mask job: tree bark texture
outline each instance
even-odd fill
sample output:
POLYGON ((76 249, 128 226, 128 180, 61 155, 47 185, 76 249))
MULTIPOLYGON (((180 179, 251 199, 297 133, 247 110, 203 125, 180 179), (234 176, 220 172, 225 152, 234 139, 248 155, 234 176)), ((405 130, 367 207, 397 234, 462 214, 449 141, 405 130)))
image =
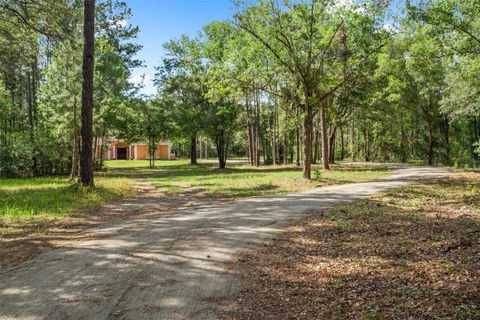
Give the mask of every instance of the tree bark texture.
POLYGON ((93 125, 93 98, 94 90, 93 86, 94 74, 94 45, 95 41, 94 37, 95 21, 95 0, 84 0, 84 35, 83 64, 82 73, 83 77, 82 94, 82 117, 81 136, 82 138, 80 160, 80 184, 87 187, 94 187, 94 171, 92 155, 93 125))

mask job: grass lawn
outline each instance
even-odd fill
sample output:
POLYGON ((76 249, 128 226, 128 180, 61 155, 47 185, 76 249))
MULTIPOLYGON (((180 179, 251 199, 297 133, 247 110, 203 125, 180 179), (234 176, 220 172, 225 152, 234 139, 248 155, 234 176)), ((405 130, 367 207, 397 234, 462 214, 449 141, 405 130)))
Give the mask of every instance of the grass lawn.
MULTIPOLYGON (((103 163, 105 163, 106 168, 110 169, 121 168, 149 168, 149 160, 108 160, 103 163)), ((155 166, 157 167, 174 166, 179 163, 186 163, 186 160, 155 160, 155 166)))
POLYGON ((204 162, 194 166, 190 165, 188 160, 160 161, 156 162, 156 168, 152 169, 148 168, 148 161, 140 161, 107 161, 106 166, 111 171, 109 174, 120 177, 125 177, 139 181, 150 183, 167 192, 177 193, 193 189, 203 192, 210 196, 227 197, 240 197, 261 196, 298 191, 333 184, 368 181, 388 175, 389 171, 380 167, 350 166, 333 166, 331 171, 321 172, 311 181, 306 181, 301 178, 302 169, 294 166, 264 166, 257 168, 245 165, 229 164, 225 170, 219 170, 214 162, 204 162))
POLYGON ((23 221, 42 220, 52 219, 67 216, 76 209, 84 208, 102 204, 111 200, 122 197, 133 195, 134 191, 134 187, 129 180, 123 178, 101 177, 96 177, 95 181, 96 185, 95 189, 90 191, 83 189, 76 190, 68 178, 52 177, 42 178, 0 179, 0 229, 10 227, 23 221))
POLYGON ((148 161, 136 161, 114 160, 106 162, 107 173, 96 177, 96 187, 93 191, 76 190, 67 178, 55 177, 15 179, 0 179, 0 235, 5 235, 8 231, 24 225, 33 228, 39 225, 45 225, 46 221, 67 217, 76 210, 96 206, 118 198, 134 195, 136 183, 149 183, 169 193, 177 193, 195 189, 210 196, 229 197, 243 197, 278 193, 301 190, 329 184, 368 180, 387 175, 387 171, 381 169, 351 168, 336 167, 338 170, 322 173, 318 179, 310 181, 301 180, 301 168, 293 167, 267 167, 253 168, 241 165, 232 165, 224 170, 218 170, 214 161, 192 166, 188 160, 156 161, 156 168, 150 170, 148 161))
POLYGON ((224 305, 225 318, 246 319, 480 319, 480 173, 458 173, 438 182, 406 187, 358 201, 319 211, 301 223, 291 228, 268 245, 254 252, 246 254, 233 265, 240 273, 244 286, 240 294, 229 298, 224 305))

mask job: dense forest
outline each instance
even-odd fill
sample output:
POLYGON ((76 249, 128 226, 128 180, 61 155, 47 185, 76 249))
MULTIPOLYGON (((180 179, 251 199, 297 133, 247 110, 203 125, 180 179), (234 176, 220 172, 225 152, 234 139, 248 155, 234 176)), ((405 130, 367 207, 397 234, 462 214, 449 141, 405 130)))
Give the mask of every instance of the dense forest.
MULTIPOLYGON (((80 0, 0 0, 0 177, 43 175, 78 175, 82 151, 87 146, 104 145, 109 137, 118 137, 130 142, 145 141, 153 151, 160 140, 172 140, 177 156, 188 156, 194 165, 199 157, 217 157, 219 167, 224 168, 229 156, 247 156, 251 166, 295 164, 303 167, 303 178, 311 178, 311 164, 320 164, 324 170, 336 161, 414 161, 436 164, 471 166, 478 164, 480 148, 480 10, 477 0, 433 0, 402 3, 398 15, 388 1, 333 1, 325 0, 283 1, 267 0, 235 2, 236 12, 228 21, 217 21, 205 26, 196 38, 184 36, 164 44, 165 52, 155 78, 158 94, 144 97, 130 79, 133 70, 142 66, 135 54, 142 48, 134 42, 139 29, 127 22, 132 13, 124 2, 112 0, 96 1, 95 20, 92 133, 89 137, 82 119, 86 110, 82 104, 82 86, 85 82, 85 72, 84 27, 85 2, 80 0)), ((99 171, 102 167, 102 159, 92 159, 99 171)))

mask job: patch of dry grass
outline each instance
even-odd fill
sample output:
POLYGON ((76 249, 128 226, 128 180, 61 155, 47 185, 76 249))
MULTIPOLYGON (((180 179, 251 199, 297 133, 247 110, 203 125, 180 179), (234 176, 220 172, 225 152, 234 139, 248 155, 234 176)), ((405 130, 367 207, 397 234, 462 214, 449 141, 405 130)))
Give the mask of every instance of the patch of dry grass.
POLYGON ((239 272, 245 286, 239 295, 228 299, 222 306, 222 316, 228 319, 480 319, 480 174, 457 174, 434 183, 406 187, 368 199, 358 201, 318 212, 259 250, 245 255, 235 262, 234 266, 239 272))

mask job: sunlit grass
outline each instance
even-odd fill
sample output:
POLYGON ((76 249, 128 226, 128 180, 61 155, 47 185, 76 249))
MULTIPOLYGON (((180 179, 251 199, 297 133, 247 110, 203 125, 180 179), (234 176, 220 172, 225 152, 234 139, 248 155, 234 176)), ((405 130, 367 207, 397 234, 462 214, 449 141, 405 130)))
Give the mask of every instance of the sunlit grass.
MULTIPOLYGON (((107 169, 110 168, 134 168, 149 167, 149 160, 108 160, 104 162, 107 169)), ((166 166, 174 165, 180 163, 187 163, 187 160, 155 160, 155 166, 159 167, 166 166)))
POLYGON ((0 179, 0 225, 5 226, 24 220, 35 219, 51 219, 67 216, 76 210, 99 205, 115 199, 133 195, 136 183, 149 183, 168 193, 175 194, 191 190, 201 192, 210 196, 227 197, 240 197, 261 196, 299 191, 332 184, 366 181, 382 177, 388 174, 387 170, 378 168, 334 166, 334 170, 320 172, 316 179, 308 181, 301 178, 303 169, 293 166, 264 166, 257 168, 244 165, 230 164, 227 169, 219 170, 214 161, 193 166, 186 160, 156 161, 156 168, 149 169, 149 162, 145 160, 115 160, 106 162, 107 173, 101 176, 97 176, 95 182, 96 186, 93 190, 79 189, 67 178, 57 177, 10 179, 0 179))
POLYGON ((309 181, 302 179, 302 169, 295 166, 262 166, 257 168, 244 165, 229 164, 226 169, 220 170, 213 162, 205 163, 194 166, 190 165, 188 160, 177 160, 173 161, 161 161, 155 169, 148 168, 148 161, 136 163, 136 168, 132 168, 130 161, 117 162, 107 162, 107 166, 112 169, 111 174, 128 177, 140 181, 145 181, 171 193, 179 193, 192 188, 212 196, 235 197, 261 196, 299 191, 332 184, 336 184, 367 181, 388 175, 389 171, 383 168, 367 167, 352 167, 334 166, 332 171, 319 171, 319 176, 309 181))
POLYGON ((93 190, 88 190, 84 188, 76 188, 68 178, 63 178, 54 177, 50 178, 40 178, 6 179, 0 180, 0 224, 4 226, 27 219, 34 218, 51 219, 68 215, 77 209, 85 208, 105 203, 114 199, 133 195, 134 191, 134 187, 132 183, 126 179, 122 178, 102 177, 96 177, 95 183, 96 185, 93 190))

